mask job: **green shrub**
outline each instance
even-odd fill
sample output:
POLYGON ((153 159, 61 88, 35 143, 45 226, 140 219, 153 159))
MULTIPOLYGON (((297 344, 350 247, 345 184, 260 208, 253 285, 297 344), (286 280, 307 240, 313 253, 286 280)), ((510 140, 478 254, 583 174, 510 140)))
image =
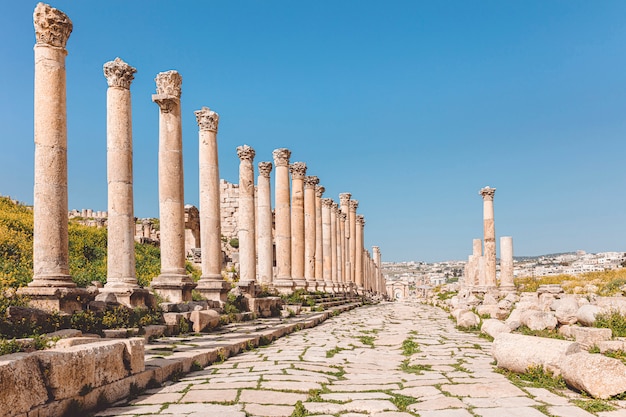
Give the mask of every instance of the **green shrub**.
POLYGON ((599 313, 596 317, 595 327, 600 328, 607 328, 611 329, 614 337, 626 337, 626 317, 620 314, 620 311, 613 310, 607 313, 599 313))

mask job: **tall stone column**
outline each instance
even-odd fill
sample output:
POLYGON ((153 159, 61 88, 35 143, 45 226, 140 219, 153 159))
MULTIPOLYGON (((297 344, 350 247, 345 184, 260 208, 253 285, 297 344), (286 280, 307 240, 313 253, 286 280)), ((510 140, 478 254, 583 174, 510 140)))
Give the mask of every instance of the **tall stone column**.
POLYGON ((364 216, 360 215, 356 215, 356 230, 355 241, 356 249, 355 272, 355 277, 356 287, 358 288, 363 286, 364 278, 363 264, 364 264, 363 254, 364 250, 364 229, 365 221, 364 216))
POLYGON ((34 51, 35 66, 34 71, 34 141, 35 145, 33 253, 33 281, 25 288, 20 289, 20 293, 28 295, 31 306, 53 311, 71 312, 82 309, 80 297, 85 291, 77 288, 69 273, 68 212, 67 168, 67 127, 65 58, 67 54, 65 47, 73 27, 70 18, 59 10, 39 2, 35 9, 33 17, 36 36, 34 51))
POLYGON ((223 259, 221 247, 221 225, 219 171, 217 137, 219 121, 219 115, 207 107, 201 109, 194 112, 199 129, 199 201, 201 260, 202 275, 198 283, 197 289, 204 298, 215 301, 226 302, 228 292, 232 286, 221 275, 223 259))
POLYGON ((500 251, 501 255, 500 260, 500 289, 506 291, 513 291, 515 288, 514 282, 513 239, 509 236, 500 237, 500 251))
POLYGON ((294 288, 294 284, 292 280, 291 263, 291 224, 290 201, 289 168, 289 160, 291 153, 287 148, 280 148, 273 151, 273 155, 275 167, 275 235, 277 276, 273 286, 281 293, 288 293, 292 292, 294 288))
POLYGON ((191 279, 186 273, 185 265, 184 192, 182 147, 181 94, 182 76, 176 71, 168 71, 157 74, 156 79, 156 94, 152 96, 152 100, 159 106, 159 152, 158 161, 160 229, 161 263, 161 274, 152 281, 152 288, 159 294, 172 302, 180 302, 191 301, 191 292, 195 285, 191 279))
POLYGON ((257 195, 257 208, 258 212, 257 225, 257 234, 258 238, 257 242, 258 254, 258 274, 260 283, 267 285, 272 284, 273 278, 273 249, 272 226, 271 192, 270 179, 270 174, 273 167, 271 162, 258 162, 259 175, 257 181, 258 194, 257 195))
POLYGON ((304 180, 304 234, 305 244, 304 249, 305 267, 304 274, 307 284, 308 291, 316 291, 315 265, 316 261, 315 257, 316 247, 316 197, 315 195, 316 187, 319 182, 318 176, 307 176, 304 180))
POLYGON ((239 200, 238 225, 239 253, 239 261, 240 277, 238 286, 247 288, 248 294, 254 296, 254 286, 256 279, 256 243, 255 220, 255 193, 253 160, 255 155, 254 149, 247 145, 237 147, 237 153, 240 160, 239 175, 239 200))
POLYGON ((332 245, 332 218, 331 214, 333 202, 331 198, 321 198, 322 208, 322 221, 323 255, 323 276, 325 289, 324 290, 329 293, 332 292, 332 274, 333 268, 332 255, 334 248, 332 245))
POLYGON ((338 238, 338 249, 337 253, 338 267, 338 292, 345 292, 345 280, 348 273, 346 269, 345 259, 346 237, 345 238, 346 228, 346 220, 347 216, 338 207, 337 211, 338 227, 337 240, 338 238))
POLYGON ((376 292, 378 293, 382 292, 378 286, 378 282, 380 281, 382 264, 381 263, 381 254, 380 249, 377 245, 372 248, 373 256, 373 261, 375 269, 375 271, 373 275, 374 280, 376 284, 375 289, 376 292))
POLYGON ((351 199, 349 203, 349 218, 348 216, 350 230, 349 234, 351 237, 349 244, 349 261, 351 266, 350 273, 350 281, 356 282, 355 274, 356 254, 357 249, 356 240, 353 236, 356 236, 357 232, 356 223, 356 211, 358 207, 359 201, 351 199))
POLYGON ((316 229, 315 268, 315 278, 317 287, 317 291, 324 291, 323 259, 324 248, 323 247, 323 231, 322 208, 322 196, 325 190, 324 186, 317 185, 315 189, 315 200, 316 222, 316 229))
POLYGON ((480 190, 479 194, 483 197, 484 241, 485 273, 485 285, 488 287, 496 287, 496 250, 495 235, 494 214, 493 201, 496 189, 486 186, 480 190))
POLYGON ((338 275, 340 272, 338 255, 339 249, 338 228, 338 218, 337 213, 339 212, 337 203, 333 201, 330 214, 331 218, 331 228, 332 264, 333 265, 331 278, 332 282, 332 292, 335 293, 337 292, 338 275))
POLYGON ((304 209, 304 180, 307 168, 305 162, 294 162, 290 167, 292 182, 291 215, 291 259, 292 263, 291 270, 292 279, 296 289, 307 289, 304 273, 305 265, 305 232, 304 209))
POLYGON ((345 239, 344 249, 343 254, 343 261, 345 266, 346 280, 348 284, 349 290, 354 290, 352 283, 353 283, 351 274, 352 268, 350 261, 350 240, 354 240, 356 238, 350 235, 349 210, 349 206, 350 202, 351 194, 346 192, 346 193, 339 193, 341 212, 346 214, 345 239))
POLYGON ((103 71, 108 83, 107 98, 107 168, 108 190, 107 261, 107 281, 101 292, 104 297, 108 293, 113 293, 119 302, 129 307, 144 306, 148 291, 139 288, 136 277, 135 242, 134 238, 135 230, 133 191, 133 173, 132 162, 133 152, 130 84, 134 78, 135 69, 120 59, 117 58, 104 64, 103 71))

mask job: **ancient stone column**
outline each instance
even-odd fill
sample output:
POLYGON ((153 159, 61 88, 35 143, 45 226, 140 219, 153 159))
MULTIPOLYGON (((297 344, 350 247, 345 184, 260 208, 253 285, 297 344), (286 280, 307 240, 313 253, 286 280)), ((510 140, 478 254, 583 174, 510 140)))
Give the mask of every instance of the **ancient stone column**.
POLYGON ((284 148, 273 150, 273 155, 275 167, 275 235, 277 275, 273 285, 279 292, 286 293, 293 292, 294 286, 291 275, 291 224, 290 201, 289 168, 289 160, 291 153, 288 149, 284 148))
POLYGON ((485 285, 488 287, 494 287, 497 285, 496 280, 496 252, 495 233, 494 216, 493 201, 496 189, 488 186, 481 189, 479 193, 483 199, 484 238, 485 275, 485 285))
POLYGON ((207 107, 201 109, 194 112, 199 129, 199 204, 201 255, 201 264, 202 274, 198 283, 197 289, 204 298, 224 303, 231 286, 221 275, 223 260, 221 245, 220 187, 217 138, 219 115, 207 107))
POLYGON ((349 230, 349 235, 351 236, 349 244, 349 261, 351 266, 350 271, 350 282, 356 282, 355 275, 356 253, 357 250, 356 239, 351 237, 356 236, 357 231, 356 228, 356 211, 358 207, 359 202, 353 199, 349 201, 349 217, 348 217, 350 232, 349 230))
POLYGON ((255 155, 254 149, 247 145, 237 147, 237 153, 240 160, 239 175, 239 201, 238 226, 240 277, 238 286, 247 288, 248 294, 254 295, 254 284, 256 280, 256 252, 255 211, 255 203, 254 196, 255 192, 253 159, 255 155))
POLYGON ((331 255, 332 259, 332 265, 333 265, 331 277, 332 283, 332 292, 337 293, 338 274, 340 271, 338 261, 339 244, 338 235, 338 218, 337 213, 339 212, 337 203, 333 201, 330 214, 331 218, 331 243, 332 251, 331 255))
POLYGON ((318 291, 324 291, 323 259, 324 248, 323 247, 323 232, 322 209, 322 196, 325 190, 326 189, 322 186, 317 185, 315 189, 315 199, 316 221, 316 237, 315 260, 315 278, 318 291))
POLYGON ((363 256, 364 248, 364 227, 365 223, 364 216, 360 215, 356 215, 356 228, 355 241, 356 249, 355 272, 355 277, 356 287, 358 288, 363 286, 364 278, 363 266, 364 262, 363 256), (359 282, 361 284, 359 287, 359 282))
POLYGON ((322 223, 323 229, 322 233, 323 241, 323 276, 325 288, 324 290, 329 293, 332 292, 332 284, 333 258, 332 254, 334 249, 332 245, 332 218, 331 214, 333 202, 331 198, 324 198, 321 200, 322 206, 322 223))
POLYGON ((338 270, 337 276, 338 288, 337 287, 338 292, 345 292, 345 282, 346 276, 348 272, 345 265, 345 257, 346 239, 345 235, 346 231, 346 220, 347 216, 344 214, 338 206, 336 215, 338 221, 337 242, 338 246, 337 250, 337 254, 338 270))
POLYGON ((381 291, 378 284, 381 278, 381 254, 379 246, 373 246, 372 250, 373 252, 373 260, 374 268, 373 279, 375 284, 374 289, 375 292, 380 293, 381 291))
POLYGON ((270 174, 273 167, 271 162, 258 162, 259 175, 257 181, 257 211, 258 209, 257 228, 258 268, 259 283, 268 285, 272 284, 273 278, 273 249, 272 226, 271 192, 270 179, 270 174))
POLYGON ((316 187, 319 182, 318 176, 307 176, 304 180, 304 237, 305 241, 304 250, 305 266, 304 275, 307 282, 307 287, 309 291, 316 291, 315 263, 316 241, 316 197, 315 195, 316 187))
POLYGON ((182 149, 181 96, 182 76, 176 71, 168 71, 157 74, 156 79, 156 94, 152 96, 152 100, 159 106, 159 154, 158 158, 160 233, 161 261, 161 274, 152 281, 152 288, 160 295, 172 302, 191 301, 191 290, 196 286, 186 273, 185 264, 184 191, 182 149))
POLYGON ((478 286, 483 284, 484 280, 481 276, 481 270, 479 266, 480 260, 482 257, 482 239, 473 239, 473 246, 472 263, 470 269, 472 286, 478 286))
POLYGON ((33 17, 36 36, 34 51, 35 66, 34 71, 34 141, 35 145, 33 253, 33 281, 19 291, 29 296, 31 306, 48 310, 71 312, 81 309, 82 305, 78 299, 84 290, 77 289, 69 273, 68 212, 67 168, 67 130, 65 58, 67 54, 65 47, 73 27, 70 18, 62 12, 40 2, 35 8, 33 17))
POLYGON ((515 289, 514 280, 513 248, 513 242, 512 237, 508 236, 500 237, 500 289, 506 291, 511 291, 515 289))
POLYGON ((349 193, 339 193, 341 212, 346 214, 345 239, 344 249, 343 254, 343 262, 345 266, 346 281, 349 283, 350 289, 352 289, 352 278, 353 278, 351 274, 352 266, 350 262, 350 240, 354 240, 354 237, 350 235, 349 210, 349 205, 351 194, 349 193))
POLYGON ((140 290, 136 278, 134 236, 135 228, 134 213, 132 156, 133 158, 131 103, 130 85, 137 70, 118 58, 117 58, 104 64, 103 69, 108 84, 107 97, 107 168, 108 190, 107 281, 100 293, 113 293, 119 302, 129 307, 145 305, 146 290, 140 290))
POLYGON ((305 260, 305 232, 304 209, 304 180, 307 168, 305 162, 294 162, 290 167, 292 182, 291 215, 291 259, 292 263, 291 270, 292 279, 296 289, 306 289, 306 281, 304 276, 305 260))

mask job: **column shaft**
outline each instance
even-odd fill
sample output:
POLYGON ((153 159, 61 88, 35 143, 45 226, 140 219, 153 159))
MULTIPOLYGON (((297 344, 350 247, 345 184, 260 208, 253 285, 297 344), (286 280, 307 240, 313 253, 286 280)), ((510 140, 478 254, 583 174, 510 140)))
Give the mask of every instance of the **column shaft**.
POLYGON ((493 200, 496 189, 488 187, 488 186, 480 190, 483 200, 484 239, 485 277, 485 285, 489 287, 496 287, 496 254, 495 231, 494 217, 493 200))
POLYGON ((291 273, 296 289, 306 289, 306 283, 304 274, 305 264, 305 232, 304 209, 304 180, 306 173, 306 164, 302 162, 294 162, 290 167, 292 182, 291 215, 291 273))
POLYGON ((315 256, 316 248, 316 231, 317 227, 316 216, 316 187, 320 180, 315 176, 307 176, 304 180, 304 233, 305 245, 304 250, 305 266, 304 275, 307 282, 307 288, 311 291, 316 291, 316 281, 315 272, 316 260, 315 256))
POLYGON ((322 223, 323 229, 322 233, 323 243, 323 277, 325 285, 325 292, 332 292, 332 272, 333 268, 332 257, 333 250, 332 241, 332 217, 331 219, 332 201, 330 198, 322 198, 322 223))
POLYGON ((240 159, 239 176, 239 200, 238 225, 240 277, 239 286, 249 286, 255 282, 256 278, 256 247, 255 216, 254 187, 254 173, 253 160, 256 152, 250 147, 246 145, 237 148, 237 152, 240 159))
POLYGON ((349 260, 351 265, 350 276, 350 282, 357 282, 356 272, 355 268, 356 264, 356 254, 357 250, 356 237, 357 232, 356 221, 356 212, 359 202, 356 200, 350 200, 349 205, 349 218, 350 236, 351 236, 349 244, 350 245, 349 252, 349 260))
POLYGON ((500 288, 503 290, 512 290, 515 288, 514 281, 513 238, 509 236, 500 237, 500 288))
POLYGON ((273 151, 274 162, 275 166, 275 233, 276 255, 277 278, 274 283, 275 287, 280 291, 285 292, 290 292, 293 288, 293 282, 291 276, 291 226, 289 172, 289 160, 291 153, 287 148, 281 148, 273 151))
POLYGON ((257 210, 258 214, 257 223, 257 231, 258 239, 257 243, 258 253, 258 274, 260 283, 270 285, 273 280, 273 250, 272 227, 271 192, 270 179, 270 175, 272 168, 272 162, 261 162, 258 164, 259 172, 257 183, 258 192, 257 197, 257 210))
POLYGON ((332 292, 337 292, 337 284, 338 272, 340 271, 338 263, 338 241, 337 237, 338 231, 337 204, 333 202, 332 205, 330 214, 331 218, 331 243, 332 251, 331 255, 332 259, 332 265, 333 265, 331 273, 332 287, 332 292))
POLYGON ((324 291, 323 283, 324 279, 323 270, 323 255, 324 251, 323 240, 322 200, 322 196, 325 190, 326 189, 322 186, 317 185, 315 191, 315 200, 316 222, 316 235, 315 242, 316 240, 315 257, 315 278, 318 291, 324 291))

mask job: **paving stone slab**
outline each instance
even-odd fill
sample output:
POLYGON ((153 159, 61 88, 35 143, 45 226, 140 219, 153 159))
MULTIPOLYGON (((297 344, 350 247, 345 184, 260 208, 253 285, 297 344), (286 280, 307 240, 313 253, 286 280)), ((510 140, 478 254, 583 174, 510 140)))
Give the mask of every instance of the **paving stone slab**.
POLYGON ((249 390, 245 389, 241 391, 239 401, 243 403, 269 404, 278 405, 295 405, 297 401, 304 401, 307 399, 307 395, 303 394, 282 392, 265 390, 249 390))
POLYGON ((513 397, 491 398, 484 398, 466 397, 461 400, 470 406, 479 408, 500 407, 526 407, 543 405, 543 404, 527 397, 513 397))
POLYGON ((250 416, 261 417, 287 417, 291 416, 295 408, 296 407, 291 406, 271 405, 267 405, 255 404, 251 403, 245 405, 245 410, 250 416))
POLYGON ((478 416, 485 417, 504 417, 502 416, 511 417, 545 417, 545 415, 535 408, 529 407, 498 407, 496 408, 477 408, 473 409, 473 413, 478 416))
POLYGON ((459 408, 467 408, 467 405, 457 398, 451 397, 443 397, 444 396, 431 400, 424 401, 409 405, 408 408, 413 411, 417 411, 421 413, 422 410, 439 410, 459 408))
POLYGON ((238 392, 238 390, 234 389, 221 389, 219 390, 192 390, 188 391, 180 401, 181 403, 198 402, 231 402, 236 400, 238 392))

